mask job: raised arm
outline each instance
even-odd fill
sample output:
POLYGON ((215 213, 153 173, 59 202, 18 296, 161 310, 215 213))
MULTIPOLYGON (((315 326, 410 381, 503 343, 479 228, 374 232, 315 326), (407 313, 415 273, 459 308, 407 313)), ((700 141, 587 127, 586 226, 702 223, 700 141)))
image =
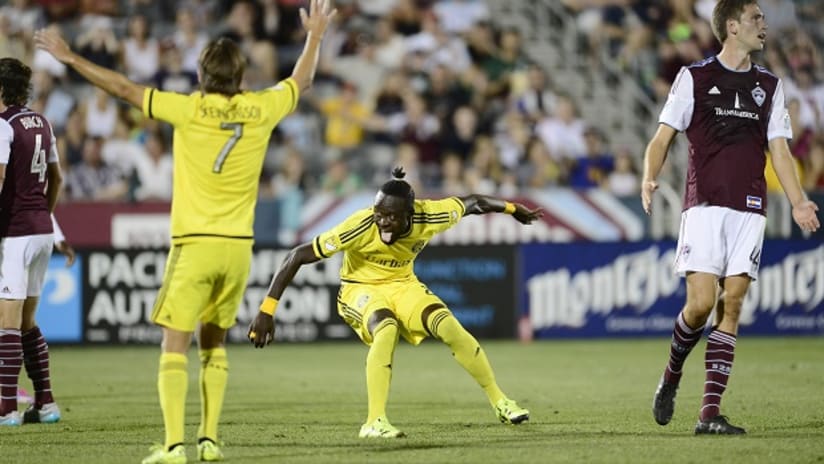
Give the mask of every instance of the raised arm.
POLYGON ((270 285, 268 293, 260 307, 260 311, 249 327, 247 335, 251 342, 258 348, 262 348, 272 342, 274 335, 274 314, 277 308, 278 301, 286 288, 292 281, 295 275, 301 266, 321 260, 315 256, 311 243, 305 243, 292 249, 287 256, 274 276, 270 285))
POLYGON ((303 51, 296 62, 291 76, 297 83, 301 93, 311 87, 317 67, 321 42, 330 21, 337 13, 336 9, 330 10, 329 0, 311 0, 309 13, 303 8, 299 9, 302 24, 307 33, 303 51))
POLYGON ((532 210, 521 204, 509 202, 498 198, 476 194, 471 194, 459 199, 464 203, 466 211, 465 215, 476 214, 484 214, 496 212, 511 214, 515 219, 524 224, 529 224, 543 215, 543 210, 539 208, 532 210))
POLYGON ((138 108, 142 107, 144 87, 131 81, 124 75, 97 65, 74 53, 56 30, 47 28, 36 31, 34 35, 34 40, 37 47, 50 53, 59 61, 71 67, 80 74, 92 84, 138 108))

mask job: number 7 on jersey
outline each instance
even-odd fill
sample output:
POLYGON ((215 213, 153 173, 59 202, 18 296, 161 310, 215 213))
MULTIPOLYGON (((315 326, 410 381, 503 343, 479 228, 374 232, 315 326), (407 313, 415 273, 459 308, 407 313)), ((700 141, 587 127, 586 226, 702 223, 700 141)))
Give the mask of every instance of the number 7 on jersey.
POLYGON ((220 128, 224 130, 232 130, 233 133, 221 149, 214 163, 213 168, 213 173, 221 173, 223 165, 225 162, 229 154, 243 134, 243 123, 228 123, 224 122, 220 124, 220 128))

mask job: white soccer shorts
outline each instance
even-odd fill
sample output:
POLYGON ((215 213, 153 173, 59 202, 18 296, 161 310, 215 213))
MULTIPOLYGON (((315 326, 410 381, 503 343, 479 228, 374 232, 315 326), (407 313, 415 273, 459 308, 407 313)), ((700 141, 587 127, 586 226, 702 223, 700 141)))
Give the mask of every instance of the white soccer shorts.
POLYGON ((683 277, 688 272, 703 272, 722 277, 746 274, 756 281, 760 262, 766 222, 765 216, 754 213, 740 211, 724 207, 699 205, 682 212, 681 222, 674 266, 674 271, 683 277))
POLYGON ((38 297, 41 293, 53 246, 53 234, 35 235, 3 238, 0 242, 0 299, 24 300, 28 297, 38 297))

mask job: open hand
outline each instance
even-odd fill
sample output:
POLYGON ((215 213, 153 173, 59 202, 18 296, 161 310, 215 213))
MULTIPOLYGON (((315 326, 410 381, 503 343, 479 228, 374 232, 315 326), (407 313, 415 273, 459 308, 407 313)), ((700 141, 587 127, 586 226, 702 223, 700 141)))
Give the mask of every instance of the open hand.
POLYGON ((51 27, 37 30, 34 34, 34 42, 37 48, 47 51, 59 61, 64 63, 71 59, 73 54, 68 44, 64 41, 56 27, 51 27))
POLYGON ((337 13, 336 9, 330 10, 330 0, 310 0, 310 8, 308 14, 303 7, 299 11, 302 24, 304 28, 308 33, 322 37, 331 21, 337 13))
POLYGON ((802 230, 806 232, 815 232, 820 227, 820 223, 816 213, 818 211, 818 207, 814 202, 807 200, 794 207, 792 211, 792 214, 795 221, 802 230))
POLYGON ((539 208, 532 210, 521 204, 515 202, 516 211, 511 215, 522 224, 530 224, 534 221, 543 216, 543 209, 539 208))
POLYGON ((66 267, 71 267, 76 259, 76 254, 74 249, 65 241, 61 241, 54 244, 55 249, 66 257, 66 267))
POLYGON ((647 215, 651 214, 651 210, 652 196, 654 192, 658 189, 658 182, 654 180, 642 180, 641 190, 642 206, 647 215))

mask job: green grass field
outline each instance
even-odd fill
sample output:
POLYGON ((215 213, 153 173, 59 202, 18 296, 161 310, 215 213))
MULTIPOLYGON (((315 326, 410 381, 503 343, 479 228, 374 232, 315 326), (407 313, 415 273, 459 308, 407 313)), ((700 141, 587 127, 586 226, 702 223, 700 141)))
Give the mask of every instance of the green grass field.
MULTIPOLYGON (((532 412, 531 422, 520 426, 500 425, 477 385, 453 360, 445 347, 431 340, 416 348, 403 344, 397 350, 388 418, 409 437, 387 441, 361 440, 356 437, 366 411, 364 368, 366 348, 356 342, 307 345, 275 345, 257 351, 247 346, 230 346, 231 374, 221 432, 228 463, 400 463, 575 462, 678 463, 682 462, 801 463, 824 462, 824 338, 767 339, 741 338, 738 345, 732 379, 723 403, 723 411, 750 432, 744 437, 695 437, 692 432, 700 402, 703 379, 703 342, 688 361, 672 423, 663 428, 654 423, 650 411, 652 395, 667 355, 668 340, 534 342, 526 345, 510 342, 488 342, 484 344, 503 390, 532 412)), ((64 414, 61 423, 0 430, 0 462, 5 463, 135 463, 144 457, 150 444, 162 441, 162 423, 156 396, 157 347, 52 348, 53 385, 64 414)), ((190 352, 190 386, 187 410, 187 447, 191 462, 197 457, 193 444, 199 418, 196 353, 190 352)))

